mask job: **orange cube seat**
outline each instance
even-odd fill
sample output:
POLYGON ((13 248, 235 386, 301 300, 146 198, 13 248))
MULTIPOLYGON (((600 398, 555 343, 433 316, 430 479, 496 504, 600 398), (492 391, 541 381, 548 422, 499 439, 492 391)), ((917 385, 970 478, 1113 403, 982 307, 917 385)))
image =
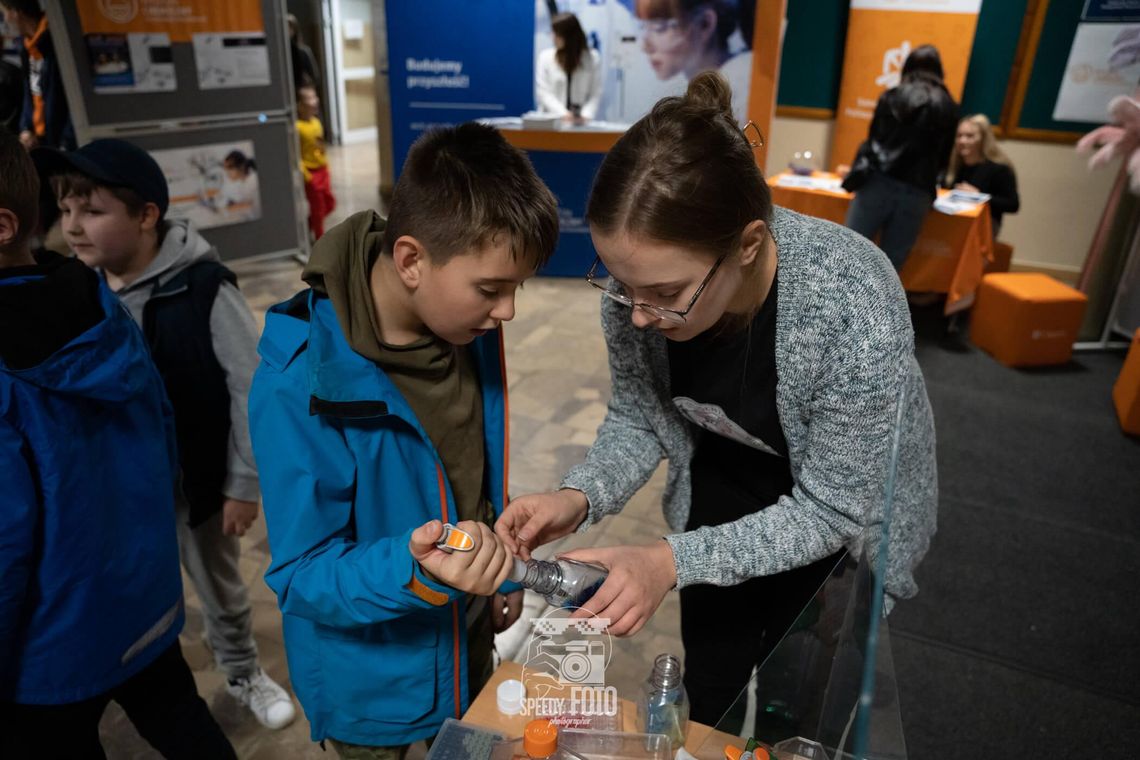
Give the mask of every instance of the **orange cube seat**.
POLYGON ((1140 330, 1137 330, 1123 366, 1112 392, 1113 400, 1122 429, 1127 433, 1133 435, 1140 435, 1140 330))
POLYGON ((1046 275, 1037 273, 995 273, 984 276, 971 315, 971 340, 1001 363, 1012 367, 1060 364, 1069 361, 1088 300, 1084 294, 1046 275))
POLYGON ((994 260, 991 262, 987 261, 984 270, 985 274, 994 273, 1009 272, 1014 251, 1013 246, 1003 242, 994 241, 994 260))

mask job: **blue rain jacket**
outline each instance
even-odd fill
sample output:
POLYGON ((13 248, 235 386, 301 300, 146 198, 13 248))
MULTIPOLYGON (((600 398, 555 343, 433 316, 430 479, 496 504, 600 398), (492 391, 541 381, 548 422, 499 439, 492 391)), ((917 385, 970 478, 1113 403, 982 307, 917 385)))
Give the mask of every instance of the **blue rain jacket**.
POLYGON ((182 592, 173 498, 177 466, 171 410, 139 329, 106 286, 99 284, 105 318, 37 366, 17 371, 0 362, 0 621, 0 699, 26 704, 63 704, 77 702, 108 691, 142 670, 174 642, 183 624, 182 592))
MULTIPOLYGON (((253 379, 249 402, 252 439, 259 472, 272 559, 265 578, 278 597, 292 684, 310 722, 314 741, 330 737, 349 743, 376 746, 400 745, 435 735, 445 718, 461 716, 469 704, 464 594, 426 578, 406 547, 412 530, 433 519, 452 520, 457 511, 438 453, 402 395, 380 367, 352 350, 341 331, 330 299, 310 289, 269 310, 259 348, 261 363, 253 379)), ((508 426, 501 330, 479 337, 470 347, 481 382, 484 416, 487 496, 499 516, 506 502, 508 426)), ((503 593, 520 587, 504 584, 503 593)))

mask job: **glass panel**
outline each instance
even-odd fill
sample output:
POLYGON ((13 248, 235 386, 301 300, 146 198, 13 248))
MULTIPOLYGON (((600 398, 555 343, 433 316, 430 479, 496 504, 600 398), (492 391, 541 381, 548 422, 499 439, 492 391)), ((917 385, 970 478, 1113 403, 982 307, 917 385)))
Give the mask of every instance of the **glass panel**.
MULTIPOLYGON (((882 533, 869 539, 858 559, 844 554, 781 640, 694 755, 701 760, 724 760, 726 746, 746 749, 750 739, 775 752, 776 760, 907 760, 887 621, 882 615, 883 583, 898 454, 897 431, 890 451, 891 459, 885 484, 882 533)), ((900 399, 894 430, 899 431, 906 397, 900 399)))

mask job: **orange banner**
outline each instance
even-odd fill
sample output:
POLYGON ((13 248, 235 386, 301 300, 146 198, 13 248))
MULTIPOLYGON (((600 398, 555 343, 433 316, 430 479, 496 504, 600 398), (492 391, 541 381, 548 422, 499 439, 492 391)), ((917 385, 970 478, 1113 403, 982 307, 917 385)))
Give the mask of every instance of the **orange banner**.
POLYGON ((752 64, 748 116, 760 132, 763 139, 755 152, 759 166, 763 168, 766 164, 767 142, 776 105, 776 88, 778 80, 783 37, 782 21, 785 17, 785 0, 755 0, 755 18, 752 42, 752 64))
POLYGON ((222 32, 265 32, 260 0, 76 0, 84 34, 166 33, 172 42, 190 42, 194 34, 222 32))
POLYGON ((848 26, 842 79, 830 158, 831 166, 850 165, 860 144, 866 139, 877 101, 882 92, 898 84, 902 66, 911 50, 925 44, 931 44, 938 48, 942 61, 947 89, 957 102, 961 97, 973 43, 981 0, 852 0, 848 26))

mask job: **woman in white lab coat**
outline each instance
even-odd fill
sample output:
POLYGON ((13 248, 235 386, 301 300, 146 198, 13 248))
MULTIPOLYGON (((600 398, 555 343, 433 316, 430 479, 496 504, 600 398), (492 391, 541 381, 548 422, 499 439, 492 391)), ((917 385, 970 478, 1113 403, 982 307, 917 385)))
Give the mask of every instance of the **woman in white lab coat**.
POLYGON ((559 13, 551 20, 555 47, 544 51, 539 55, 536 73, 537 108, 541 111, 561 116, 565 120, 581 124, 596 118, 602 91, 602 69, 600 55, 590 47, 578 19, 571 13, 559 13))

